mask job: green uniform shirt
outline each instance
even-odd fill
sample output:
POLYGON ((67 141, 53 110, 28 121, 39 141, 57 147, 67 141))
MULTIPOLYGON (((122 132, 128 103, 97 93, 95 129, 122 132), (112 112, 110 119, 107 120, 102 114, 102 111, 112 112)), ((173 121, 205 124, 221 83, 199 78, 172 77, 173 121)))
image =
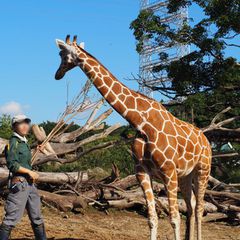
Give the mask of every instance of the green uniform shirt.
POLYGON ((31 164, 31 150, 28 144, 20 139, 16 136, 12 136, 9 142, 9 148, 7 154, 7 166, 10 171, 14 174, 18 171, 20 167, 23 167, 31 170, 32 169, 31 164))

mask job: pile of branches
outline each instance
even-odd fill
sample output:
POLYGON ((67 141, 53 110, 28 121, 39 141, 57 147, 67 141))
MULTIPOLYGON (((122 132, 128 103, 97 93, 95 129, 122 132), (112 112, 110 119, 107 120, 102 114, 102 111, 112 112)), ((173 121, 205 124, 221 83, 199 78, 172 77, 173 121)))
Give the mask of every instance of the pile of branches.
MULTIPOLYGON (((146 205, 143 193, 136 179, 135 175, 130 175, 121 179, 117 166, 113 164, 111 175, 101 180, 97 181, 93 179, 87 179, 82 172, 75 176, 68 176, 71 181, 65 179, 65 183, 60 185, 54 184, 48 185, 48 191, 44 190, 38 190, 44 204, 50 207, 54 207, 60 211, 65 212, 71 211, 84 213, 83 212, 89 205, 99 210, 104 211, 108 214, 108 210, 111 208, 122 210, 123 209, 138 211, 145 214, 146 212, 146 205)), ((212 221, 221 220, 235 222, 240 221, 240 194, 236 187, 240 187, 225 184, 210 176, 209 186, 206 192, 205 199, 205 214, 204 221, 212 221)), ((162 183, 153 181, 153 188, 155 195, 156 205, 157 211, 159 216, 163 216, 168 215, 168 202, 164 186, 162 183)), ((188 214, 185 202, 181 197, 178 200, 180 212, 184 215, 188 214)))

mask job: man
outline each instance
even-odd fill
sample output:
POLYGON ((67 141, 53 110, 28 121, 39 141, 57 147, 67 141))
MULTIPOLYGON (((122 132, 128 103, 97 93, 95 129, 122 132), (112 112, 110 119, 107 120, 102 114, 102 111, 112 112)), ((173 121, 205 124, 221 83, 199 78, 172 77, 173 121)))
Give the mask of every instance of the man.
POLYGON ((11 176, 10 190, 5 206, 5 216, 2 224, 0 228, 0 240, 8 240, 12 229, 20 220, 23 215, 25 208, 31 221, 32 226, 35 237, 36 240, 47 240, 45 231, 44 224, 41 214, 41 207, 40 198, 38 194, 37 189, 34 183, 38 178, 38 174, 32 170, 31 161, 31 150, 27 142, 26 137, 30 130, 31 126, 30 127, 31 120, 24 115, 18 115, 12 118, 12 124, 13 134, 9 142, 6 152, 7 167, 11 173, 12 177, 11 176))

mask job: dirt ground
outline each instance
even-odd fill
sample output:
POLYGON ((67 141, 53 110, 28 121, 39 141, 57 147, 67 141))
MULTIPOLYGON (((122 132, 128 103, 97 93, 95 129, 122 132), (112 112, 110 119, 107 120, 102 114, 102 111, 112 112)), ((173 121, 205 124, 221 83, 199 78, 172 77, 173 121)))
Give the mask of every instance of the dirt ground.
MULTIPOLYGON (((42 209, 45 220, 48 238, 58 240, 116 240, 125 240, 148 239, 149 232, 146 218, 136 213, 124 211, 121 212, 117 211, 111 211, 108 216, 105 213, 94 210, 87 210, 86 214, 61 213, 55 210, 46 207, 42 209)), ((225 223, 203 223, 203 240, 240 240, 240 227, 238 226, 234 227, 230 226, 225 223)), ((21 222, 17 226, 12 233, 11 240, 28 240, 33 239, 33 235, 27 215, 25 214, 21 222)), ((164 240, 169 240, 173 239, 172 230, 167 218, 159 220, 159 239, 164 240)), ((0 214, 3 216, 4 211, 2 206, 0 206, 0 214)), ((184 232, 184 225, 182 222, 182 232, 184 232)))

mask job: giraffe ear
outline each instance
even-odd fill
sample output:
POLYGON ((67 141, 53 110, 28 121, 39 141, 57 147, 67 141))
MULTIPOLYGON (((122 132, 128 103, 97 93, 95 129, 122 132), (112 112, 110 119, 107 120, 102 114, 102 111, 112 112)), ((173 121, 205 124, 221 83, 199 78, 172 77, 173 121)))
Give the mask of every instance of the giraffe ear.
POLYGON ((66 49, 67 47, 65 42, 61 40, 57 39, 56 38, 56 43, 58 47, 62 50, 66 49))

